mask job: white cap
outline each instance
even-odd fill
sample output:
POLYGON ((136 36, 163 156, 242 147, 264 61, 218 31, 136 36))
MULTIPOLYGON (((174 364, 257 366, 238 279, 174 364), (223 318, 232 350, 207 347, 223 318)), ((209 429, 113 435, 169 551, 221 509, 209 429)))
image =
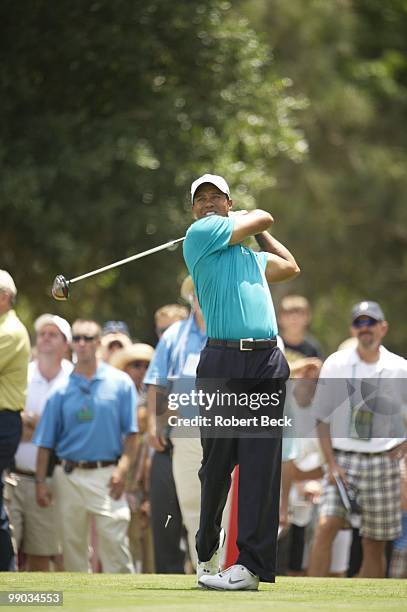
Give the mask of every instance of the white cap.
POLYGON ((35 332, 39 333, 42 328, 46 325, 55 325, 65 337, 67 342, 70 343, 72 342, 72 337, 71 326, 66 320, 59 316, 46 313, 37 318, 34 324, 35 332))
POLYGON ((4 270, 0 270, 0 290, 8 291, 10 293, 14 296, 16 296, 17 292, 16 286, 12 277, 8 272, 4 270))
POLYGON ((224 193, 230 198, 230 190, 228 185, 226 181, 223 177, 216 175, 208 174, 204 174, 193 182, 191 186, 191 201, 193 202, 194 195, 199 186, 205 183, 210 183, 214 185, 224 193))

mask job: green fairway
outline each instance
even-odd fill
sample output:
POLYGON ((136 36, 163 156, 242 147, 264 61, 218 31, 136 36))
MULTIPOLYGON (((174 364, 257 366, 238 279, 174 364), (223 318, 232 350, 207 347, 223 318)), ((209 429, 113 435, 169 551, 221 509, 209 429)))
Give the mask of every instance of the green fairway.
MULTIPOLYGON (((326 579, 312 578, 278 578, 276 585, 261 584, 259 592, 243 592, 227 593, 197 589, 194 576, 166 575, 140 575, 78 574, 0 573, 0 591, 11 590, 61 590, 64 594, 64 606, 55 609, 75 611, 90 610, 108 611, 113 609, 147 611, 221 612, 237 612, 265 610, 292 612, 339 609, 366 612, 372 610, 400 611, 407 608, 407 581, 397 580, 326 579)), ((0 609, 17 609, 7 606, 0 609)))

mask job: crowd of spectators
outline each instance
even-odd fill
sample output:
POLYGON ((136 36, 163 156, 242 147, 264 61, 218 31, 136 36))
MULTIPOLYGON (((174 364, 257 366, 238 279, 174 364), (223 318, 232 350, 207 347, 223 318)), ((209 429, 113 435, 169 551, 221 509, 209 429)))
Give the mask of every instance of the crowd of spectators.
MULTIPOLYGON (((99 571, 116 573, 189 573, 196 567, 195 535, 199 524, 200 486, 198 475, 202 454, 198 428, 169 428, 167 400, 169 392, 180 392, 193 382, 200 352, 207 341, 205 325, 190 277, 186 277, 180 294, 187 306, 171 304, 158 308, 153 319, 158 340, 156 347, 132 339, 126 322, 109 320, 101 327, 96 321, 78 318, 71 324, 55 314, 42 314, 34 323, 32 350, 28 333, 14 311, 17 289, 10 274, 0 269, 0 571, 99 571)), ((382 344, 388 325, 380 305, 368 301, 357 304, 350 319, 352 339, 325 360, 319 342, 308 333, 312 309, 304 296, 285 296, 279 306, 279 346, 284 347, 292 374, 287 386, 286 412, 292 416, 296 430, 284 439, 278 562, 279 574, 324 576, 407 577, 407 472, 404 412, 406 360, 388 351, 382 344), (373 431, 375 414, 389 379, 398 392, 397 431, 373 431), (353 390, 370 377, 382 391, 370 402, 353 390), (353 387, 338 401, 331 380, 351 381, 353 387)), ((227 504, 223 519, 226 534, 233 518, 227 504)))

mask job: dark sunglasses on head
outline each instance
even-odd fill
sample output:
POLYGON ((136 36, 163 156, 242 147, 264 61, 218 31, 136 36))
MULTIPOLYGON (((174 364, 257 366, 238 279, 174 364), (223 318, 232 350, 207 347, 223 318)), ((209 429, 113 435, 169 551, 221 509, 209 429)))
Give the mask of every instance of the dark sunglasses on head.
POLYGON ((97 336, 90 336, 82 334, 77 334, 79 335, 73 335, 72 340, 76 343, 80 342, 82 340, 86 342, 91 342, 95 340, 97 336))
POLYGON ((144 361, 133 361, 128 364, 129 367, 135 368, 140 369, 138 368, 143 368, 147 369, 149 365, 149 363, 144 361))
POLYGON ((364 318, 359 318, 355 320, 352 324, 353 328, 357 328, 366 327, 364 326, 370 327, 375 326, 378 322, 377 320, 371 317, 366 317, 364 318))

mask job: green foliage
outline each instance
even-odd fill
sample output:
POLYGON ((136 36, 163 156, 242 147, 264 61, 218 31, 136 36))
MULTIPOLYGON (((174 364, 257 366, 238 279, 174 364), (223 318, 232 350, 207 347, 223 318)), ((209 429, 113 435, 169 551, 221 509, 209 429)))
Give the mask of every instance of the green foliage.
POLYGON ((292 80, 294 93, 306 96, 309 103, 300 117, 310 149, 307 159, 301 166, 282 159, 275 173, 275 189, 264 191, 258 204, 272 211, 277 221, 276 229, 298 258, 303 273, 294 283, 278 289, 280 296, 283 291, 303 292, 310 298, 314 308, 314 328, 327 349, 332 351, 348 333, 350 306, 360 299, 371 299, 380 301, 390 323, 390 332, 386 344, 401 354, 405 354, 407 339, 405 319, 405 291, 407 279, 407 158, 405 121, 407 106, 407 7, 405 0, 330 0, 250 1, 238 3, 265 39, 272 45, 276 68, 292 80))
POLYGON ((0 44, 3 59, 0 104, 2 120, 0 158, 1 172, 0 199, 2 266, 14 275, 22 297, 23 314, 28 323, 42 311, 57 311, 66 317, 93 316, 102 321, 111 318, 126 319, 137 336, 152 339, 152 312, 158 305, 178 299, 178 285, 185 273, 181 252, 157 254, 110 273, 73 285, 71 302, 55 304, 48 295, 52 279, 59 272, 70 278, 182 235, 191 221, 187 197, 190 181, 203 171, 225 173, 243 206, 253 206, 253 194, 273 183, 273 163, 280 157, 300 161, 306 146, 296 126, 296 112, 302 105, 302 97, 287 93, 291 83, 275 74, 270 51, 241 17, 231 10, 231 4, 220 0, 165 2, 151 0, 82 2, 77 0, 14 2, 7 0, 0 7, 3 34, 0 44))

